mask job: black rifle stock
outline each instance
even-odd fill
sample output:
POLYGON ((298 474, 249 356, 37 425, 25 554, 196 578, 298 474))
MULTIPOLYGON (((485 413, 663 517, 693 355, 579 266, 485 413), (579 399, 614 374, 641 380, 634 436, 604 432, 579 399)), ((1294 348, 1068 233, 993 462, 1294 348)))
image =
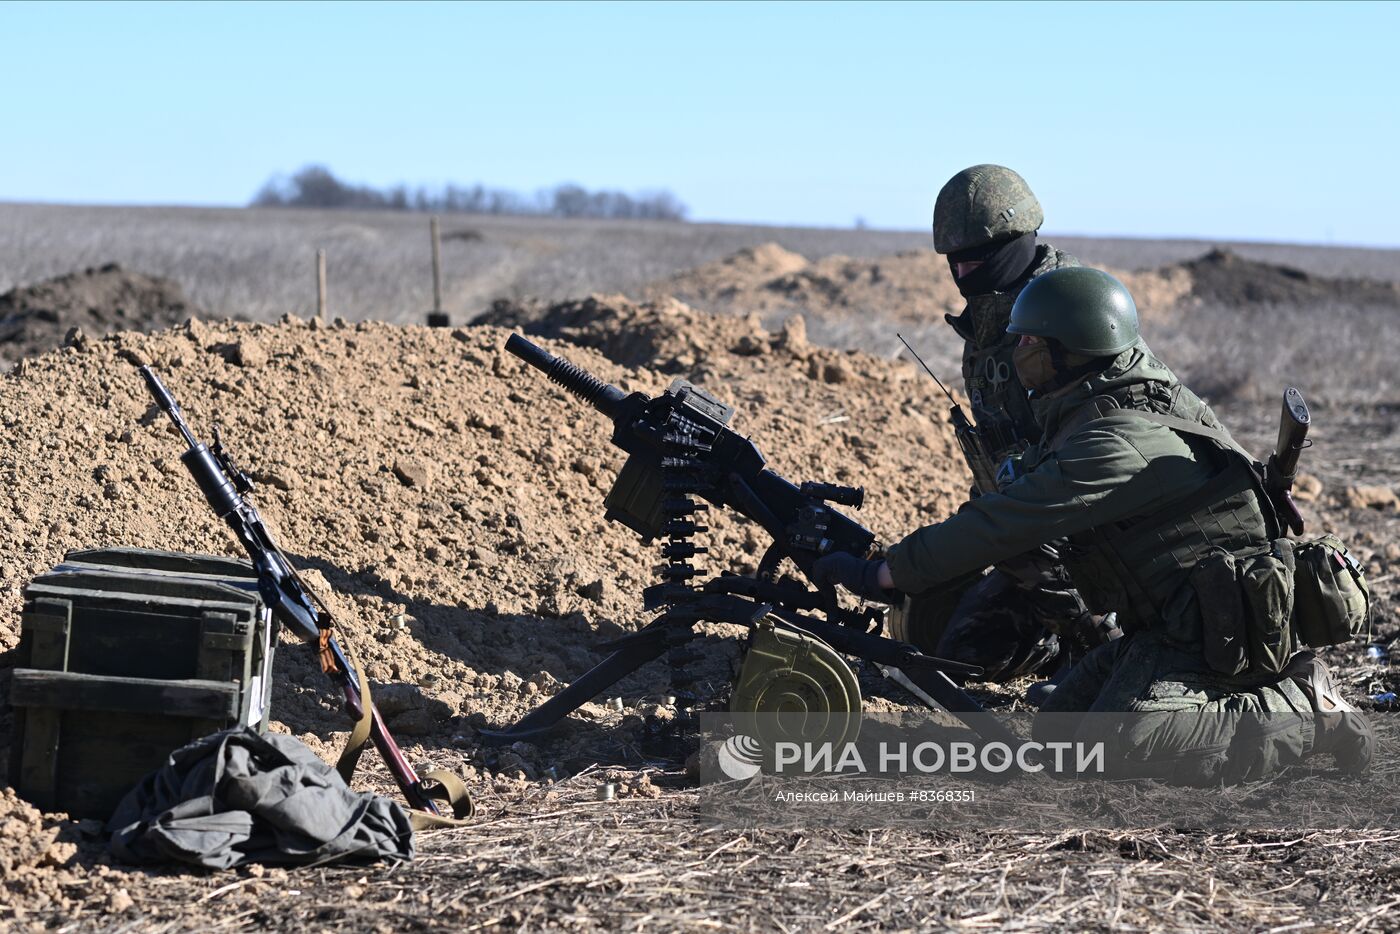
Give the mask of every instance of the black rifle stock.
POLYGON ((675 380, 661 396, 626 393, 515 333, 504 348, 608 417, 614 424, 612 443, 629 455, 605 501, 607 518, 624 524, 648 541, 666 535, 664 583, 646 589, 645 607, 664 612, 644 628, 612 643, 613 654, 511 727, 488 735, 496 743, 536 737, 630 672, 689 640, 698 621, 752 624, 770 615, 825 641, 836 650, 902 669, 919 687, 982 734, 1006 741, 1011 735, 983 713, 980 704, 948 678, 947 671, 976 676, 981 669, 925 655, 913 646, 871 633, 882 617, 879 610, 850 610, 839 607, 834 587, 811 590, 778 575, 779 564, 788 558, 807 576, 818 557, 838 551, 865 557, 879 552, 875 534, 828 504, 834 502, 859 508, 864 493, 860 488, 821 483, 794 484, 768 468, 756 444, 727 427, 734 409, 684 380, 675 380), (683 561, 702 549, 684 540, 702 528, 697 517, 708 505, 733 509, 762 527, 772 539, 753 578, 725 574, 695 587, 689 582, 700 573, 683 561))
MULTIPOLYGON (((352 665, 332 631, 334 623, 324 605, 305 584, 278 545, 256 508, 242 496, 253 489, 251 481, 224 449, 216 429, 213 449, 198 441, 188 425, 176 400, 151 368, 143 365, 139 370, 157 404, 178 428, 189 448, 180 458, 218 518, 227 524, 251 560, 258 576, 258 590, 278 621, 292 629, 299 638, 318 647, 322 668, 343 691, 347 711, 359 722, 365 713, 362 701, 365 683, 352 665)), ((432 815, 442 815, 433 799, 440 792, 415 773, 371 702, 369 736, 411 807, 432 815)), ((342 773, 348 779, 359 750, 350 748, 342 773)))

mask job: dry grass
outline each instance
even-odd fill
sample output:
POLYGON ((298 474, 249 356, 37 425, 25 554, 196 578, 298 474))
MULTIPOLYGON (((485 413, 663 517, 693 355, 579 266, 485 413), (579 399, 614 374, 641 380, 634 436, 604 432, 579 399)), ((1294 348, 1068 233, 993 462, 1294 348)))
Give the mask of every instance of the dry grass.
MULTIPOLYGON (((269 321, 287 312, 305 314, 314 308, 314 253, 318 247, 328 251, 332 315, 418 323, 432 302, 426 218, 412 214, 274 209, 143 208, 0 204, 0 292, 82 267, 116 261, 135 269, 177 280, 197 303, 216 315, 238 314, 269 321)), ((867 258, 931 245, 927 231, 894 232, 629 221, 581 221, 453 215, 444 219, 443 255, 446 309, 464 319, 486 309, 494 298, 534 296, 553 301, 599 291, 635 292, 644 284, 769 241, 812 258, 836 253, 867 258)), ((1297 265, 1319 274, 1396 278, 1400 266, 1393 251, 1243 244, 1234 248, 1245 257, 1297 265)), ((1193 241, 1109 240, 1055 236, 1054 241, 1089 261, 1126 269, 1151 267, 1201 255, 1210 244, 1193 241)))
MULTIPOLYGON (((851 928, 1046 931, 1353 931, 1393 929, 1400 861, 1393 854, 1400 832, 1196 833, 1091 831, 1050 835, 961 833, 933 828, 923 832, 753 831, 708 825, 696 818, 694 795, 682 792, 599 804, 593 794, 598 776, 586 774, 525 800, 485 802, 489 814, 470 828, 420 835, 418 859, 403 866, 230 873, 178 877, 131 873, 128 887, 141 889, 142 931, 278 929, 428 930, 537 929, 826 931, 851 928)), ((114 930, 110 916, 87 914, 66 918, 65 930, 114 930)))

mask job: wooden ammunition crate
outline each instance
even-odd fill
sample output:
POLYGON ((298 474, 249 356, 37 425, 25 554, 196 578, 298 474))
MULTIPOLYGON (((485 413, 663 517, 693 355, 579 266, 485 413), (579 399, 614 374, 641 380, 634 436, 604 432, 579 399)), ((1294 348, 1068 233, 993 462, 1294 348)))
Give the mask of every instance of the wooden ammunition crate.
POLYGON ((31 581, 24 593, 20 645, 9 698, 16 714, 9 781, 20 795, 45 810, 61 810, 80 817, 108 818, 124 794, 146 774, 162 765, 170 752, 203 735, 238 724, 266 728, 274 634, 269 613, 257 591, 257 580, 250 563, 229 558, 121 548, 69 552, 61 565, 31 581))

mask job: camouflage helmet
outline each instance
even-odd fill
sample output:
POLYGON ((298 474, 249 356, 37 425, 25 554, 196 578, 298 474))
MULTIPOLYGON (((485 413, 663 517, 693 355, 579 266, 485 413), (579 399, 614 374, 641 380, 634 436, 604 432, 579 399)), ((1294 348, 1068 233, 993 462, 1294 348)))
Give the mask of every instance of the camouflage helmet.
POLYGON ((1013 306, 1007 333, 1054 339, 1070 352, 1090 357, 1115 355, 1131 347, 1139 338, 1138 317, 1134 300, 1125 286, 1109 273, 1089 267, 1062 267, 1037 276, 1020 292, 1013 306))
POLYGON ((1043 222, 1043 211, 1038 201, 1023 178, 1011 169, 994 164, 982 164, 965 169, 953 176, 941 189, 936 199, 933 218, 933 232, 935 251, 940 254, 955 253, 1038 230, 1043 222))

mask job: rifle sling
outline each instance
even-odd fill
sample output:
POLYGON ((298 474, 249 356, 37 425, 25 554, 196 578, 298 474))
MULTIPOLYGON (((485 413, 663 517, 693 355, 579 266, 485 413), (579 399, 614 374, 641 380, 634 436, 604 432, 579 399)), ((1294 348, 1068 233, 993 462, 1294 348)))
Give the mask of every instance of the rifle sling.
MULTIPOLYGON (((467 825, 474 812, 474 805, 467 787, 460 777, 448 770, 433 770, 420 777, 420 788, 429 799, 443 802, 449 806, 453 816, 449 818, 417 810, 409 810, 410 823, 415 831, 467 825)), ((374 707, 369 684, 363 665, 353 653, 353 648, 347 644, 341 646, 357 675, 361 713, 337 760, 335 768, 348 787, 371 733, 374 707)))
POLYGON ((449 818, 417 810, 409 811, 410 823, 415 832, 433 829, 467 826, 475 812, 474 804, 466 785, 459 776, 449 770, 432 770, 421 776, 421 783, 425 794, 431 799, 444 802, 450 807, 453 816, 449 818))
POLYGON ((374 707, 369 684, 364 667, 355 656, 351 647, 346 645, 344 650, 358 677, 358 688, 360 700, 361 714, 354 726, 337 760, 335 768, 347 785, 349 785, 372 729, 374 707))

